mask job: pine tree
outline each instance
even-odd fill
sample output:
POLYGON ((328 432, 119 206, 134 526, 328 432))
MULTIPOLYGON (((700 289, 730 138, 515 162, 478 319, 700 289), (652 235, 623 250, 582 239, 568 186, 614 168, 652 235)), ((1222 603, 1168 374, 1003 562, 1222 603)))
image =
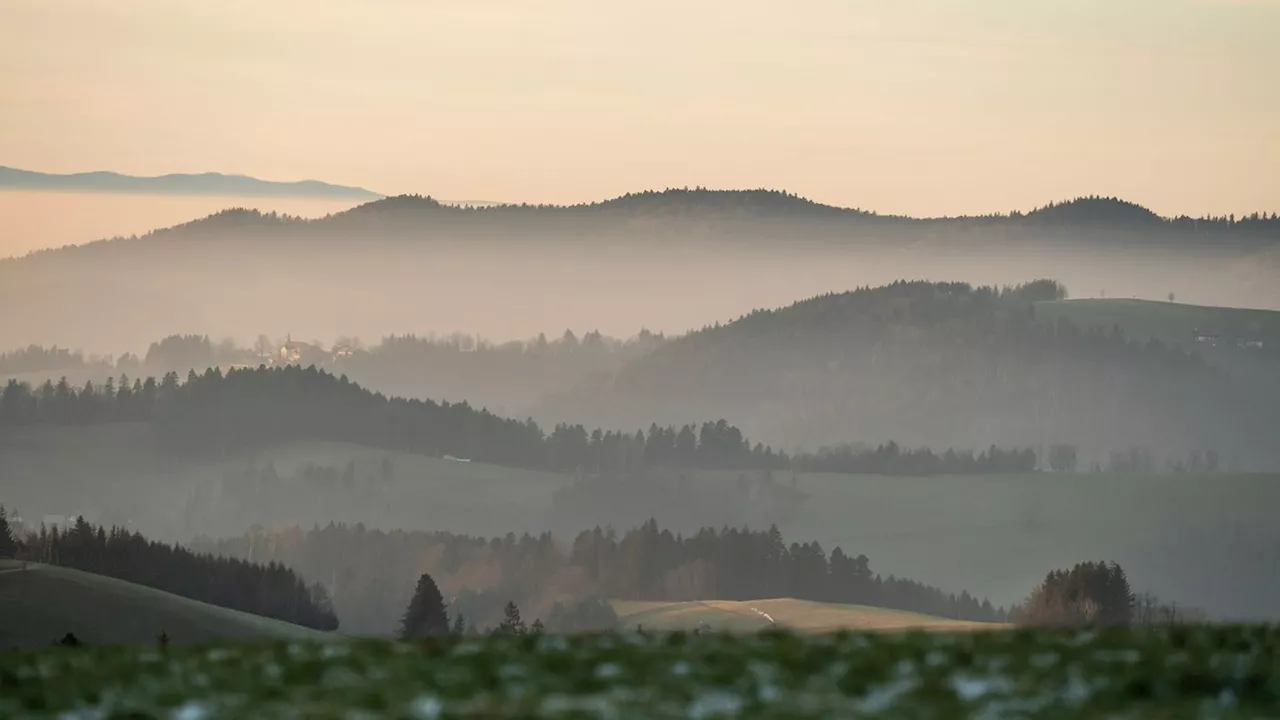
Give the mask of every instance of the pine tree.
POLYGON ((451 631, 453 635, 460 636, 466 634, 467 628, 467 622, 463 613, 458 612, 453 622, 451 631))
POLYGON ((519 607, 513 602, 508 602, 504 609, 504 619, 499 625, 496 630, 496 634, 513 635, 522 635, 527 632, 527 628, 520 615, 519 607))
POLYGON ((545 627, 543 623, 540 618, 536 618, 534 622, 530 628, 530 633, 534 635, 542 635, 545 631, 545 627))
POLYGON ((7 512, 4 506, 0 504, 0 558, 15 558, 18 549, 16 539, 8 520, 7 512))
POLYGON ((418 580, 414 594, 401 621, 400 637, 405 640, 424 637, 449 634, 450 627, 442 596, 434 580, 427 574, 423 574, 418 580))

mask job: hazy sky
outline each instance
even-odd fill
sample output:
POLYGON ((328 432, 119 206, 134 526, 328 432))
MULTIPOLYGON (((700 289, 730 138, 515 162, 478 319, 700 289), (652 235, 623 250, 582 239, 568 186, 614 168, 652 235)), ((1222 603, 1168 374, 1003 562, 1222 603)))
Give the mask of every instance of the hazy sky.
POLYGON ((785 188, 830 203, 912 214, 972 213, 1023 208, 1083 193, 1117 194, 1170 214, 1280 209, 1280 0, 644 0, 0 0, 0 164, 56 172, 108 169, 137 174, 217 170, 284 180, 310 178, 360 185, 386 193, 417 192, 458 200, 576 202, 642 189, 689 185, 785 188))

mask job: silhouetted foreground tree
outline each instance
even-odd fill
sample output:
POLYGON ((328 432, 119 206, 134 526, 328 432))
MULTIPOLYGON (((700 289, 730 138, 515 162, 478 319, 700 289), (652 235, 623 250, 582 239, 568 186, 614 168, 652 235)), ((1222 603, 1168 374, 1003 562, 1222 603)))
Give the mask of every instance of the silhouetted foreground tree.
POLYGON ((414 594, 401 621, 400 638, 405 640, 424 637, 446 635, 450 633, 450 624, 442 596, 435 582, 429 574, 423 573, 418 580, 414 594))
POLYGON ((1011 620, 1026 625, 1075 627, 1089 625, 1113 626, 1130 624, 1133 620, 1136 599, 1122 568, 1116 563, 1079 563, 1069 570, 1052 570, 1042 583, 1036 587, 1023 605, 1011 611, 1011 620))
POLYGON ((211 604, 327 631, 337 629, 338 621, 322 586, 308 587, 294 571, 276 562, 262 565, 241 560, 194 552, 179 546, 149 541, 141 535, 118 528, 95 527, 79 517, 73 526, 66 529, 42 527, 21 540, 20 553, 23 558, 112 577, 211 604))

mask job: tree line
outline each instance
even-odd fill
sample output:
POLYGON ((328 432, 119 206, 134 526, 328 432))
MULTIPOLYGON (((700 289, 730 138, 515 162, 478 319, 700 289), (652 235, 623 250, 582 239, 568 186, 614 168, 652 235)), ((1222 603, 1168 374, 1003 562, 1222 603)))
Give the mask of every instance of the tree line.
POLYGON ((1161 459, 1152 469, 1163 472, 1165 456, 1185 460, 1191 448, 1216 448, 1226 466, 1268 468, 1277 456, 1263 429, 1275 423, 1275 384, 1263 371, 1263 362, 1227 370, 1178 345, 1128 337, 1120 327, 1082 327, 1037 303, 1059 297, 1066 291, 1051 280, 1007 288, 976 287, 963 283, 904 282, 811 298, 784 308, 753 312, 729 324, 716 325, 667 342, 612 377, 544 402, 538 416, 578 418, 600 426, 629 428, 714 413, 786 447, 837 447, 851 439, 929 448, 986 448, 993 438, 1009 451, 1069 444, 1085 451, 1076 460, 1106 467, 1109 452, 1145 446, 1161 459))
POLYGON ((231 557, 274 561, 325 583, 345 632, 357 635, 392 635, 422 573, 430 573, 448 607, 479 629, 499 624, 507 602, 515 602, 532 616, 545 619, 550 627, 599 627, 604 599, 667 601, 742 600, 777 597, 878 606, 970 621, 1003 621, 1008 613, 967 592, 947 592, 912 579, 877 573, 866 556, 835 548, 828 552, 815 542, 787 544, 776 526, 760 532, 746 528, 705 528, 689 536, 671 532, 652 521, 621 534, 607 527, 580 532, 569 546, 562 546, 549 534, 487 538, 440 532, 380 531, 357 525, 333 524, 304 531, 296 527, 270 532, 258 527, 239 537, 216 540, 201 537, 192 545, 201 551, 231 557))
POLYGON ((77 424, 151 420, 164 447, 181 455, 207 456, 305 438, 344 441, 434 456, 449 455, 515 467, 597 475, 661 466, 721 469, 897 474, 1025 472, 1036 468, 1036 455, 1032 450, 990 448, 979 453, 950 451, 939 454, 926 449, 904 450, 892 442, 872 448, 841 447, 791 455, 751 441, 724 420, 672 427, 650 426, 649 432, 588 431, 581 425, 558 424, 548 435, 531 419, 520 422, 460 403, 388 397, 314 367, 284 366, 190 372, 184 384, 173 371, 158 381, 123 378, 76 388, 63 379, 36 387, 10 379, 0 396, 0 425, 77 424))
POLYGON ((1205 621, 1205 614, 1198 609, 1181 607, 1175 602, 1164 603, 1152 593, 1135 593, 1123 568, 1115 562, 1082 562, 1070 568, 1050 571, 1042 582, 1036 585, 1024 602, 1011 608, 1009 612, 1010 621, 1023 625, 1061 627, 1153 625, 1170 625, 1205 621))
POLYGON ((595 330, 579 335, 567 329, 561 336, 548 338, 544 333, 528 340, 494 343, 477 336, 454 333, 446 336, 391 335, 368 347, 355 337, 337 337, 331 346, 260 336, 248 348, 228 338, 215 343, 209 336, 195 334, 171 335, 151 343, 141 358, 132 352, 118 356, 86 356, 83 351, 33 345, 0 354, 0 376, 39 372, 54 377, 69 371, 98 380, 111 376, 162 375, 170 370, 184 375, 188 370, 286 364, 310 365, 349 376, 376 391, 403 396, 460 399, 492 407, 528 409, 543 394, 567 390, 583 378, 612 373, 626 363, 665 342, 665 336, 641 329, 637 335, 626 340, 608 337, 595 330))
POLYGON ((90 572, 153 588, 191 599, 324 631, 332 631, 338 627, 338 621, 323 585, 307 585, 296 572, 279 563, 256 564, 245 560, 194 552, 183 547, 148 540, 139 533, 116 527, 94 526, 80 517, 68 528, 40 526, 39 530, 15 536, 0 507, 0 555, 90 572))
MULTIPOLYGON (((493 634, 506 635, 541 634, 548 631, 559 633, 599 632, 615 629, 618 621, 617 615, 608 602, 597 598, 585 598, 575 602, 554 604, 546 624, 539 618, 527 625, 516 602, 508 600, 502 607, 501 618, 495 627, 486 629, 493 634)), ((411 600, 399 622, 398 638, 407 640, 446 635, 470 635, 480 633, 481 629, 468 619, 458 600, 453 600, 451 613, 437 584, 428 572, 418 578, 411 600)))

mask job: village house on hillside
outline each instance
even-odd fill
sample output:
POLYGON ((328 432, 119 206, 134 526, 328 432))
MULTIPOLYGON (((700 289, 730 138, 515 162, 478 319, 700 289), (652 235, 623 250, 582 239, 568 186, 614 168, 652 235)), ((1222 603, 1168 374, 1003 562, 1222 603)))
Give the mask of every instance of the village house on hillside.
POLYGON ((1220 337, 1216 332, 1205 330, 1195 329, 1193 334, 1197 343, 1216 345, 1220 338, 1220 337))
POLYGON ((293 341, 290 334, 283 344, 273 351, 262 352, 259 356, 260 363, 269 366, 282 366, 302 364, 321 364, 327 357, 325 351, 316 345, 299 341, 293 341))
POLYGON ((1265 348, 1265 340, 1252 336, 1239 335, 1231 339, 1225 338, 1216 331, 1197 329, 1192 331, 1196 343, 1217 347, 1222 343, 1229 343, 1237 348, 1251 350, 1261 350, 1265 348))

